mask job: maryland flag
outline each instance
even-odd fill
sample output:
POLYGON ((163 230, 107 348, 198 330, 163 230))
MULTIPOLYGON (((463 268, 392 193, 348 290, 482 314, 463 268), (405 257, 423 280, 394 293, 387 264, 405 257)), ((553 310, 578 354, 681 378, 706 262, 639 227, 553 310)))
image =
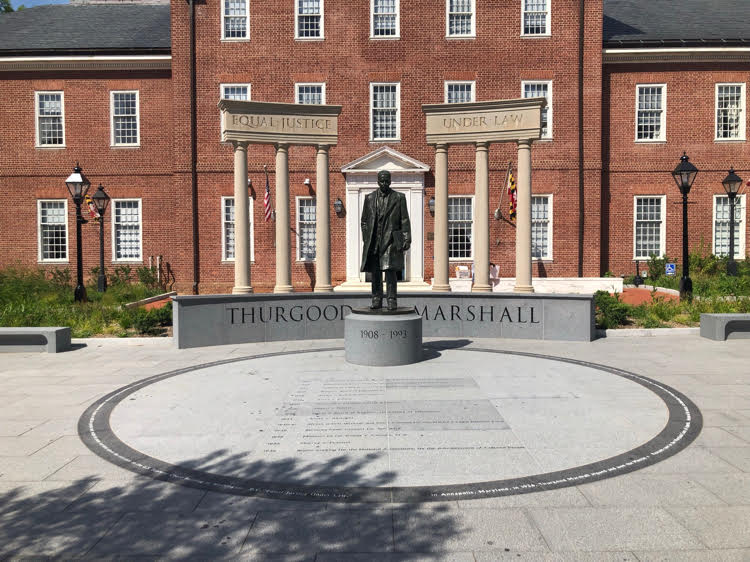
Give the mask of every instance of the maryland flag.
POLYGON ((509 168, 507 188, 507 191, 509 199, 509 216, 510 220, 514 222, 516 221, 517 199, 517 193, 516 182, 514 177, 512 173, 512 169, 509 168))
POLYGON ((98 210, 91 196, 87 194, 84 201, 89 211, 90 218, 95 220, 100 218, 98 210))

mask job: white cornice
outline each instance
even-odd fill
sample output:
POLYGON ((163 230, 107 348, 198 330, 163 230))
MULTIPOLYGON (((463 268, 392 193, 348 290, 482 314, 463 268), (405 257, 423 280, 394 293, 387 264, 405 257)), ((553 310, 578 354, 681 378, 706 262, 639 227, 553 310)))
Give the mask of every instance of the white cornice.
POLYGON ((22 56, 0 57, 0 71, 56 71, 79 70, 169 70, 171 66, 171 55, 94 55, 92 56, 22 56))
POLYGON ((677 48, 603 48, 603 63, 609 64, 683 62, 693 63, 700 62, 750 62, 750 47, 679 47, 677 48))

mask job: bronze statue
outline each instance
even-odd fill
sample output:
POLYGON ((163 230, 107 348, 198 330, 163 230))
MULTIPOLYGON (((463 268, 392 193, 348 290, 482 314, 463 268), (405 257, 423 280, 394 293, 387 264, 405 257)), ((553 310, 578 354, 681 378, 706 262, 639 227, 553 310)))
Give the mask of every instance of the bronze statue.
POLYGON ((390 189, 391 179, 390 172, 383 170, 378 173, 379 189, 366 196, 361 220, 363 247, 361 271, 372 273, 372 300, 371 309, 381 309, 383 298, 383 281, 381 272, 385 272, 387 291, 387 309, 393 311, 397 309, 397 272, 404 269, 404 253, 409 249, 411 241, 410 223, 404 195, 390 189))

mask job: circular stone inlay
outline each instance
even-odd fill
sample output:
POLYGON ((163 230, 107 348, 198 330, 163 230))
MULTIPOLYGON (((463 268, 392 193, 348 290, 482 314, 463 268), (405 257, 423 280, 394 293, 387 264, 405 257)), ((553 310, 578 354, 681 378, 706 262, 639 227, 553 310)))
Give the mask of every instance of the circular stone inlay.
POLYGON ((93 452, 130 471, 192 487, 234 494, 316 501, 418 502, 503 496, 575 485, 629 472, 665 459, 687 446, 700 433, 702 418, 698 408, 678 391, 648 378, 608 366, 536 354, 471 348, 449 349, 427 343, 425 353, 429 360, 406 367, 377 367, 346 364, 342 348, 261 354, 193 366, 149 377, 111 393, 92 405, 79 420, 80 437, 93 452))

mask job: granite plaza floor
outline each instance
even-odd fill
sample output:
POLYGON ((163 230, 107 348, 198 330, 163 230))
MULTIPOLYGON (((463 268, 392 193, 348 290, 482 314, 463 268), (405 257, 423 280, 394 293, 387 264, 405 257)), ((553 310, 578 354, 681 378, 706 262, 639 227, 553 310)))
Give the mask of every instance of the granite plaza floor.
POLYGON ((239 345, 176 351, 168 339, 80 340, 76 350, 61 354, 3 354, 0 364, 0 560, 39 556, 100 559, 385 560, 750 560, 750 345, 745 341, 712 342, 689 333, 654 337, 612 337, 585 344, 512 340, 428 341, 426 361, 410 367, 372 368, 345 364, 341 340, 239 345))

